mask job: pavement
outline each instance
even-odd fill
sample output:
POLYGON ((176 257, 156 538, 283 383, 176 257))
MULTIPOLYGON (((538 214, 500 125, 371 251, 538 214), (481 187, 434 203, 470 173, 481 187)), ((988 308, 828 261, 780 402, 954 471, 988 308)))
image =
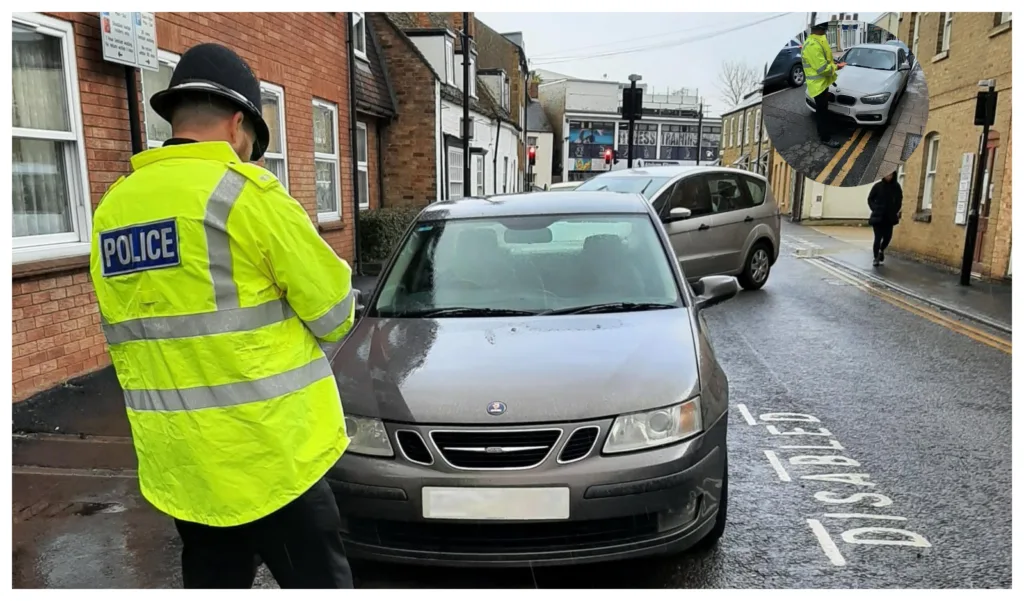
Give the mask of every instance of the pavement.
POLYGON ((773 145, 790 166, 816 181, 830 185, 853 186, 870 184, 895 171, 899 165, 906 161, 921 141, 928 116, 928 93, 923 71, 916 64, 911 73, 905 93, 899 101, 891 122, 887 127, 861 126, 837 118, 833 122, 836 129, 835 138, 843 144, 839 149, 828 148, 819 142, 812 111, 805 104, 805 87, 787 88, 765 95, 763 103, 765 125, 773 145))
MULTIPOLYGON (((856 234, 845 233, 846 241, 807 227, 785 224, 783 251, 766 287, 708 310, 705 315, 715 349, 730 382, 730 519, 721 542, 710 550, 657 559, 565 568, 503 570, 422 568, 358 562, 352 565, 358 588, 1008 588, 1011 584, 1011 352, 942 319, 938 311, 915 310, 864 287, 862 281, 822 260, 856 248, 856 234)), ((123 405, 109 370, 76 381, 70 390, 73 409, 57 410, 57 394, 14 405, 14 472, 13 583, 16 588, 180 588, 179 545, 171 521, 150 508, 138 495, 132 448, 124 430, 123 405)), ((265 569, 256 580, 259 587, 277 587, 265 569)))

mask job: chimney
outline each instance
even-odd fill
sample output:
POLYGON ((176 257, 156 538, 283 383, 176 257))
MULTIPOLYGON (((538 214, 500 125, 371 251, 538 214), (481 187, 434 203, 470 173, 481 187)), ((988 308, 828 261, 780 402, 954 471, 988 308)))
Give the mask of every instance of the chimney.
MULTIPOLYGON (((459 12, 455 12, 451 13, 448 13, 449 19, 448 19, 456 34, 461 33, 463 25, 462 20, 463 13, 459 12)), ((471 12, 469 14, 469 21, 468 28, 470 37, 475 38, 475 13, 471 12)))
POLYGON ((419 28, 431 28, 432 24, 428 13, 422 12, 416 12, 418 13, 413 13, 414 15, 416 26, 419 28))
POLYGON ((529 97, 535 100, 539 99, 539 81, 536 77, 532 77, 530 81, 528 91, 529 97))

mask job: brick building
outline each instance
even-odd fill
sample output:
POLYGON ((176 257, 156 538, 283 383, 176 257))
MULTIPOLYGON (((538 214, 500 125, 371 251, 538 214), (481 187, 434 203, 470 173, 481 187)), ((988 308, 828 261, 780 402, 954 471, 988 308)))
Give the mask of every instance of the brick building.
POLYGON ((1012 222, 1011 157, 1012 87, 1012 13, 963 12, 959 13, 900 13, 899 38, 909 43, 925 74, 929 92, 929 116, 925 135, 917 149, 898 173, 904 188, 904 218, 894 233, 892 247, 911 256, 956 268, 961 264, 966 227, 957 223, 957 204, 962 164, 966 155, 972 155, 975 163, 980 150, 981 128, 974 125, 975 100, 980 80, 994 79, 999 96, 995 122, 989 141, 989 155, 980 215, 979 235, 975 250, 975 273, 998 280, 1009 277, 1012 222))
MULTIPOLYGON (((13 358, 13 393, 14 401, 109 364, 88 271, 91 213, 109 184, 130 170, 131 149, 124 67, 102 61, 99 13, 15 13, 13 17, 13 358)), ((263 84, 265 114, 273 135, 265 162, 306 209, 328 243, 344 258, 352 261, 354 198, 347 40, 348 14, 341 13, 157 13, 160 71, 139 74, 141 126, 146 147, 159 146, 169 135, 169 125, 154 114, 145 101, 168 82, 174 64, 186 49, 200 42, 215 41, 231 47, 247 60, 263 84)), ((364 114, 377 116, 372 107, 361 106, 364 114)))
POLYGON ((720 162, 722 166, 733 167, 768 175, 771 165, 772 146, 762 119, 761 96, 759 92, 749 96, 737 106, 723 113, 722 118, 722 134, 720 140, 720 162))

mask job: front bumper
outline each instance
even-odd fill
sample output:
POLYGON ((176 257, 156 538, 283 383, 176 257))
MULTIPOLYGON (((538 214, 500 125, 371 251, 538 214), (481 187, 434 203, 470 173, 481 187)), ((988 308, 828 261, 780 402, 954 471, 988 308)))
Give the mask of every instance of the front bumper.
POLYGON ((346 550, 351 557, 393 562, 456 566, 518 567, 571 564, 622 559, 683 551, 698 542, 714 526, 726 461, 726 415, 721 416, 702 436, 658 450, 615 456, 603 456, 598 453, 612 420, 590 422, 602 426, 594 451, 582 461, 560 465, 553 454, 534 469, 503 471, 465 471, 451 468, 442 461, 430 466, 417 465, 399 453, 395 459, 382 459, 346 454, 327 475, 341 510, 346 550), (424 519, 422 489, 431 486, 462 487, 569 487, 571 516, 565 520, 537 521, 481 521, 424 519))
MULTIPOLYGON (((830 114, 858 125, 883 125, 896 97, 892 96, 883 104, 867 104, 860 101, 860 95, 834 94, 830 92, 829 110, 830 114)), ((805 102, 811 110, 815 111, 814 100, 805 95, 805 102)))

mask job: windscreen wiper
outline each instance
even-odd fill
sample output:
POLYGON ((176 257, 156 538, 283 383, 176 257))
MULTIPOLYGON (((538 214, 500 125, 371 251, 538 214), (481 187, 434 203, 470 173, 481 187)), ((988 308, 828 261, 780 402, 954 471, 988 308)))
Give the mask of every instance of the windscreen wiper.
POLYGON ((539 315, 557 315, 578 314, 609 313, 631 311, 641 311, 670 309, 679 308, 675 305, 659 303, 614 302, 613 302, 611 303, 604 303, 578 306, 568 307, 541 312, 539 315))
POLYGON ((461 307, 448 307, 442 308, 404 312, 397 315, 399 317, 482 317, 505 316, 525 316, 536 315, 537 313, 533 311, 508 309, 461 307))

